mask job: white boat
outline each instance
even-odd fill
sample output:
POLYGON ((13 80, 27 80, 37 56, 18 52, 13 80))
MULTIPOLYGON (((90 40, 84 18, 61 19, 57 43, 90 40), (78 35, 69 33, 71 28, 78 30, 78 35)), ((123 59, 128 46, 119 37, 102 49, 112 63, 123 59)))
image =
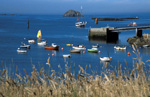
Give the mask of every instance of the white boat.
POLYGON ((74 25, 76 25, 76 27, 85 27, 87 23, 88 22, 78 22, 74 25))
POLYGON ((28 43, 33 44, 35 43, 35 40, 31 39, 32 40, 28 40, 28 43))
POLYGON ((117 46, 114 46, 114 49, 119 50, 126 50, 126 47, 125 46, 121 47, 117 46))
POLYGON ((93 48, 98 48, 99 47, 98 43, 97 45, 92 45, 93 48))
POLYGON ((66 54, 62 56, 65 58, 70 58, 71 56, 71 54, 66 54))
POLYGON ((80 50, 86 50, 85 46, 83 45, 79 45, 77 46, 72 46, 73 49, 80 50))
POLYGON ((143 45, 142 47, 146 48, 150 47, 150 45, 143 45))
POLYGON ((25 43, 21 43, 23 44, 19 47, 21 48, 25 48, 30 49, 30 45, 26 45, 25 43))
POLYGON ((25 50, 18 48, 17 51, 19 53, 27 53, 27 50, 25 50))
POLYGON ((108 57, 100 57, 100 60, 104 62, 110 62, 112 60, 108 57))
POLYGON ((41 46, 44 46, 48 43, 46 41, 43 41, 36 43, 41 46))
POLYGON ((76 23, 75 24, 76 27, 85 27, 87 23, 88 22, 83 22, 82 19, 82 5, 81 8, 81 21, 76 23))

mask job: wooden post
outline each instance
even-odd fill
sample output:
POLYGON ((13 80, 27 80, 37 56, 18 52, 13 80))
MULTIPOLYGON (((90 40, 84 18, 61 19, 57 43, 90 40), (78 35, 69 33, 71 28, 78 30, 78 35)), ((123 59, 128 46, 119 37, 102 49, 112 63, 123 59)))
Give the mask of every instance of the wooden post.
POLYGON ((95 22, 95 24, 98 24, 98 19, 96 17, 95 22))

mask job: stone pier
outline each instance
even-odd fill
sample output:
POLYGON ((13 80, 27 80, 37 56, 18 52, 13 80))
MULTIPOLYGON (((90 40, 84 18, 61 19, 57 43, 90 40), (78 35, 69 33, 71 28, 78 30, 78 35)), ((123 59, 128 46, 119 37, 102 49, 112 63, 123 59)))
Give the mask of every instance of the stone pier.
POLYGON ((91 28, 89 31, 89 40, 106 40, 106 42, 114 42, 118 41, 118 31, 114 32, 113 29, 115 28, 111 27, 104 27, 102 28, 91 28))

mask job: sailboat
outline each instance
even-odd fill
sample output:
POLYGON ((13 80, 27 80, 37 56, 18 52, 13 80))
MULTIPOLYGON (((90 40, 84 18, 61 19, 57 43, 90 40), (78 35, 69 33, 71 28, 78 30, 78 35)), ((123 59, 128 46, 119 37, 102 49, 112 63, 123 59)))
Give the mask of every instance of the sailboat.
POLYGON ((37 44, 42 46, 46 45, 46 41, 43 41, 42 38, 41 30, 39 30, 37 34, 37 36, 38 40, 36 41, 38 41, 37 44))
MULTIPOLYGON (((103 62, 110 62, 112 58, 113 57, 100 57, 100 60, 103 62)), ((108 56, 109 56, 108 46, 107 48, 107 52, 108 56)))
MULTIPOLYGON (((78 27, 85 27, 87 23, 88 22, 82 22, 82 5, 81 7, 81 21, 76 23, 75 26, 78 27)), ((78 17, 77 20, 78 22, 78 17)))

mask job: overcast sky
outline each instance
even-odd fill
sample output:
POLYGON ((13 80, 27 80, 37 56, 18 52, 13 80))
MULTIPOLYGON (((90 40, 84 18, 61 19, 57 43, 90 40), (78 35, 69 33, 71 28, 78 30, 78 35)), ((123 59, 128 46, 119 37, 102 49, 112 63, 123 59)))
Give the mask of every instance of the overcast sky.
POLYGON ((83 14, 102 14, 121 13, 128 13, 145 12, 150 12, 150 0, 0 0, 0 13, 8 13, 25 14, 63 14, 70 9, 74 9, 75 10, 80 11, 81 5, 83 8, 83 14))

